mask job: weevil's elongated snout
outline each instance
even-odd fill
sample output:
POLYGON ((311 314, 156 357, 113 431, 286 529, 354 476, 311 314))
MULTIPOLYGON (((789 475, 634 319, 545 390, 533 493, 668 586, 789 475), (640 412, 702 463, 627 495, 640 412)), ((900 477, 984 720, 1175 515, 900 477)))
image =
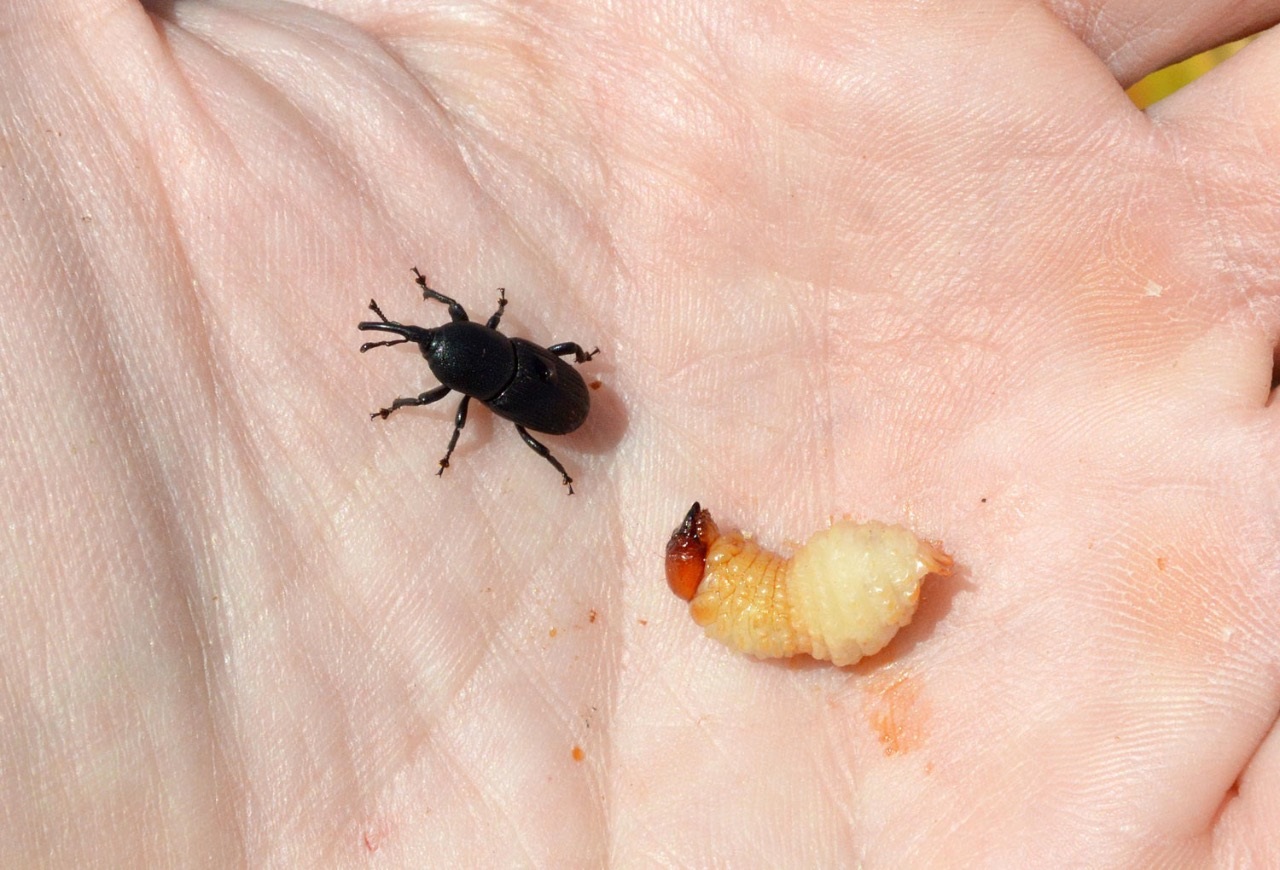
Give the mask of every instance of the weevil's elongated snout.
POLYGON ((392 322, 371 322, 367 321, 358 323, 358 329, 363 330, 383 331, 395 333, 402 336, 409 341, 422 343, 430 340, 432 329, 392 322))

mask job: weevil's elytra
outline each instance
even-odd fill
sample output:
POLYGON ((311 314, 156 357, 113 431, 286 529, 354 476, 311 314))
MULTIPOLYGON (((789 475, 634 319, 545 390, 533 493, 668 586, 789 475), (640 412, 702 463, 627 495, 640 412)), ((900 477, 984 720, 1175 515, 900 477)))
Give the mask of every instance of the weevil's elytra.
POLYGON ((721 534, 709 513, 696 502, 669 539, 666 554, 666 576, 671 589, 690 604, 691 616, 709 635, 734 649, 761 658, 789 657, 803 653, 844 667, 881 650, 914 616, 923 579, 930 574, 949 575, 953 560, 938 545, 921 541, 901 526, 841 520, 814 534, 789 560, 764 549, 738 532, 721 534))
POLYGON ((416 266, 412 271, 425 299, 445 303, 452 321, 439 327, 421 327, 388 320, 374 300, 368 306, 380 319, 358 323, 358 329, 392 332, 401 338, 362 344, 359 351, 411 342, 416 343, 440 385, 415 397, 396 398, 391 405, 370 416, 386 420, 398 408, 432 404, 454 391, 464 394, 455 417, 455 426, 437 475, 444 474, 466 421, 469 401, 474 398, 513 423, 523 441, 557 470, 572 496, 572 479, 559 461, 528 430, 550 434, 566 434, 579 428, 588 416, 590 405, 589 392, 581 375, 560 357, 572 355, 576 363, 585 363, 600 351, 596 348, 587 353, 576 343, 566 342, 544 347, 522 338, 507 337, 497 329, 507 302, 505 290, 499 289, 498 308, 485 324, 472 323, 460 303, 430 288, 416 266))

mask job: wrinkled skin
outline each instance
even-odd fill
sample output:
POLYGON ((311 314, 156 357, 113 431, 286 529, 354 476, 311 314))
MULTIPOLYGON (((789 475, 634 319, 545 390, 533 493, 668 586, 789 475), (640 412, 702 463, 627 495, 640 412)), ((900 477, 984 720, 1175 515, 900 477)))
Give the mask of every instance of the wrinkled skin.
POLYGON ((665 864, 1078 865, 1280 861, 1280 418, 1269 397, 1280 312, 1280 43, 1271 35, 1145 115, 1128 104, 1121 87, 1160 65, 1275 20, 1280 2, 706 3, 295 4, 68 1, 0 5, 3 247, 0 654, 0 866, 349 865, 665 864), (705 639, 663 581, 662 544, 694 498, 772 547, 802 539, 834 513, 903 523, 945 544, 959 571, 929 585, 918 619, 883 654, 850 669, 752 662, 705 639), (422 359, 403 347, 356 354, 370 296, 394 319, 433 326, 448 317, 412 284, 413 265, 482 320, 508 288, 507 332, 603 349, 581 372, 603 383, 584 429, 546 442, 576 478, 577 496, 500 421, 475 404, 449 471, 436 479, 456 400, 370 422, 368 412, 433 386, 422 359))

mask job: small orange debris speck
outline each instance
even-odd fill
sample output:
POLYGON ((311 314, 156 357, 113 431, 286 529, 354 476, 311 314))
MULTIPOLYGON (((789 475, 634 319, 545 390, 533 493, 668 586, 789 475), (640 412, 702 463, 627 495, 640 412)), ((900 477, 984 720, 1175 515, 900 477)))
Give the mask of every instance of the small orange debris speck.
POLYGON ((557 634, 557 629, 554 627, 552 627, 549 632, 549 635, 551 638, 555 638, 557 634))
POLYGON ((575 745, 572 749, 572 757, 574 761, 579 762, 583 761, 585 754, 580 746, 575 745))

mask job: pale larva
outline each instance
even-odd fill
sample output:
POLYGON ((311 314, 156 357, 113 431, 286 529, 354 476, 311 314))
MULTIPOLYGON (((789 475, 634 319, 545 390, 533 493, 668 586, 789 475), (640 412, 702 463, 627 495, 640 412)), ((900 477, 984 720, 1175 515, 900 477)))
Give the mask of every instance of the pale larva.
POLYGON ((721 534, 708 512, 695 503, 667 543, 666 576, 671 589, 690 604, 691 614, 707 635, 757 658, 788 657, 802 653, 843 666, 880 651, 915 614, 921 582, 928 574, 947 575, 953 560, 937 545, 921 541, 903 527, 875 522, 858 524, 844 519, 814 534, 789 560, 764 549, 738 532, 721 534))

